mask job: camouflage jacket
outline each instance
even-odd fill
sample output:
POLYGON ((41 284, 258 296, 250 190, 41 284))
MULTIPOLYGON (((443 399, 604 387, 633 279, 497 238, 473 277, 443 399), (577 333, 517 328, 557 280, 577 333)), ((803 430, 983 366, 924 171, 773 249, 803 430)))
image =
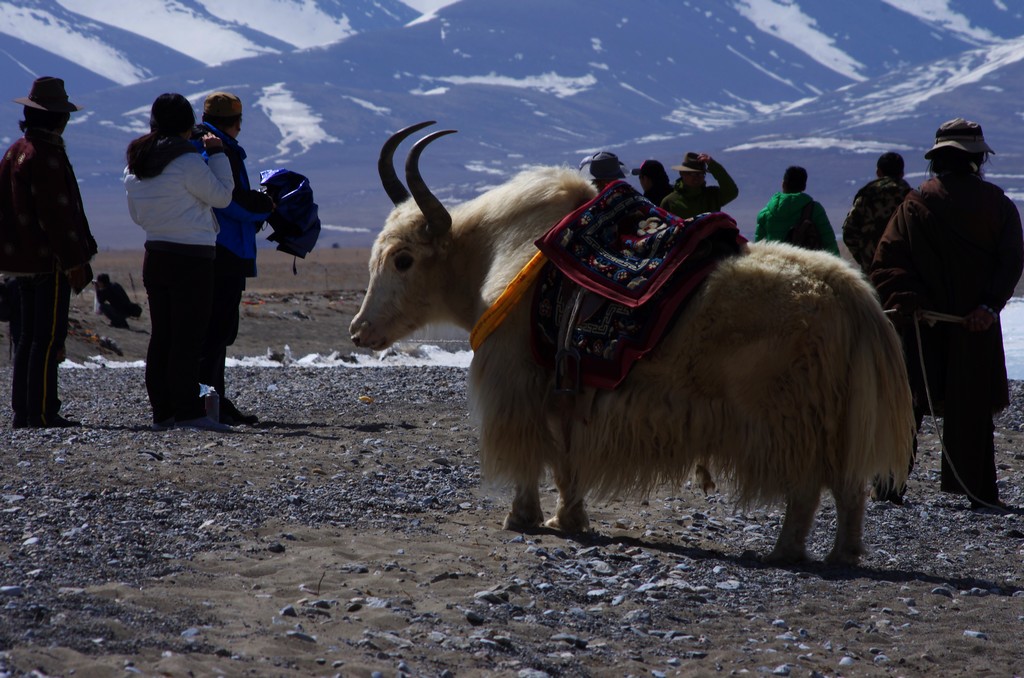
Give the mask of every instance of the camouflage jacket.
POLYGON ((842 225, 843 240, 854 258, 866 275, 869 271, 876 247, 888 223, 890 218, 911 188, 905 180, 882 177, 867 184, 858 191, 854 199, 853 204, 842 225))

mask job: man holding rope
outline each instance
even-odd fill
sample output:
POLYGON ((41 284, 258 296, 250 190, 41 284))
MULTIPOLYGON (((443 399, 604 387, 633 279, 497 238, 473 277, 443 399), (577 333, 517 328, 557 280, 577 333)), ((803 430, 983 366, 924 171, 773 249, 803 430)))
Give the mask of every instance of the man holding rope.
POLYGON ((1009 510, 1000 500, 996 480, 993 415, 1010 404, 999 313, 1010 298, 1024 268, 1024 240, 1019 212, 1001 188, 983 180, 981 168, 992 152, 978 124, 958 118, 940 125, 933 146, 925 155, 932 176, 908 196, 892 216, 878 246, 871 267, 871 278, 883 303, 902 332, 916 409, 943 417, 941 491, 968 496, 972 509, 1009 510))

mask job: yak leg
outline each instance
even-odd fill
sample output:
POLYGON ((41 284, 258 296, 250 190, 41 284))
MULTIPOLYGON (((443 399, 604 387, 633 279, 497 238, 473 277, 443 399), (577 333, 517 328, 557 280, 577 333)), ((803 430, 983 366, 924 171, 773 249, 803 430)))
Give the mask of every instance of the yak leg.
POLYGON ((697 464, 694 469, 694 475, 701 488, 705 495, 708 495, 716 490, 717 488, 716 484, 709 470, 702 464, 697 464))
POLYGON ((864 488, 858 485, 843 485, 838 488, 833 488, 833 494, 836 503, 837 523, 834 545, 826 560, 830 564, 855 566, 863 552, 862 536, 865 507, 865 495, 864 488))
POLYGON ((800 562, 807 559, 806 543, 820 499, 820 488, 804 486, 795 488, 786 496, 786 510, 782 527, 774 549, 764 558, 765 562, 780 564, 800 562))
POLYGON ((516 485, 511 508, 503 523, 503 528, 508 530, 521 531, 529 530, 539 526, 543 520, 543 513, 540 503, 538 485, 536 481, 528 484, 521 483, 516 485))
POLYGON ((578 533, 588 531, 590 526, 588 516, 584 507, 584 497, 571 464, 567 459, 563 459, 555 465, 553 475, 555 484, 559 492, 559 497, 554 517, 544 523, 546 527, 569 533, 578 533))

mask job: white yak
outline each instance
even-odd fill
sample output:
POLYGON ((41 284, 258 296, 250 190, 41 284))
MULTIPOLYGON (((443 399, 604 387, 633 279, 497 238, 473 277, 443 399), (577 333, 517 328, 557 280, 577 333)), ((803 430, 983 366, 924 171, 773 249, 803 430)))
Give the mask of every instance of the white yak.
MULTIPOLYGON (((785 502, 785 519, 768 562, 794 562, 807 558, 806 543, 824 487, 835 497, 837 533, 827 562, 854 565, 860 557, 867 483, 877 475, 901 485, 907 476, 914 424, 900 342, 863 275, 835 256, 774 243, 756 243, 722 262, 695 293, 657 348, 636 364, 618 389, 578 396, 569 416, 562 397, 553 393, 553 376, 533 360, 530 345, 530 291, 476 350, 470 368, 470 395, 479 423, 481 465, 485 477, 514 485, 514 497, 504 527, 524 531, 542 525, 571 533, 589 529, 584 497, 648 492, 660 483, 679 485, 700 465, 730 483, 740 504, 785 502), (538 484, 549 469, 560 495, 554 516, 544 523, 538 484)), ((577 171, 552 166, 524 171, 510 181, 448 211, 428 189, 417 168, 423 148, 449 130, 430 134, 413 145, 406 162, 406 189, 393 170, 393 153, 401 141, 430 122, 400 130, 383 145, 379 166, 382 183, 395 205, 372 248, 368 292, 349 329, 356 345, 380 350, 428 323, 449 322, 469 331, 536 252, 534 241, 566 215, 595 196, 595 188, 577 171)))

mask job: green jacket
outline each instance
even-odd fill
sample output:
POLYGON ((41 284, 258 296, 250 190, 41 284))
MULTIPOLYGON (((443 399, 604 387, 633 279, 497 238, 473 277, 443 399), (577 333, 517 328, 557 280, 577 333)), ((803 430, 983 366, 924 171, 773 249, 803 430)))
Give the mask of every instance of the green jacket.
POLYGON ((672 191, 661 202, 660 207, 682 218, 691 218, 703 213, 720 211, 727 204, 735 199, 739 193, 737 185, 721 164, 713 160, 708 163, 708 170, 719 186, 690 187, 685 185, 681 178, 676 181, 672 191))
MULTIPOLYGON (((758 214, 754 238, 755 242, 766 240, 783 242, 790 228, 800 220, 803 208, 814 199, 805 193, 779 193, 774 194, 763 209, 758 214)), ((811 213, 812 219, 817 226, 825 250, 839 257, 839 251, 835 234, 823 207, 816 202, 811 213)))

